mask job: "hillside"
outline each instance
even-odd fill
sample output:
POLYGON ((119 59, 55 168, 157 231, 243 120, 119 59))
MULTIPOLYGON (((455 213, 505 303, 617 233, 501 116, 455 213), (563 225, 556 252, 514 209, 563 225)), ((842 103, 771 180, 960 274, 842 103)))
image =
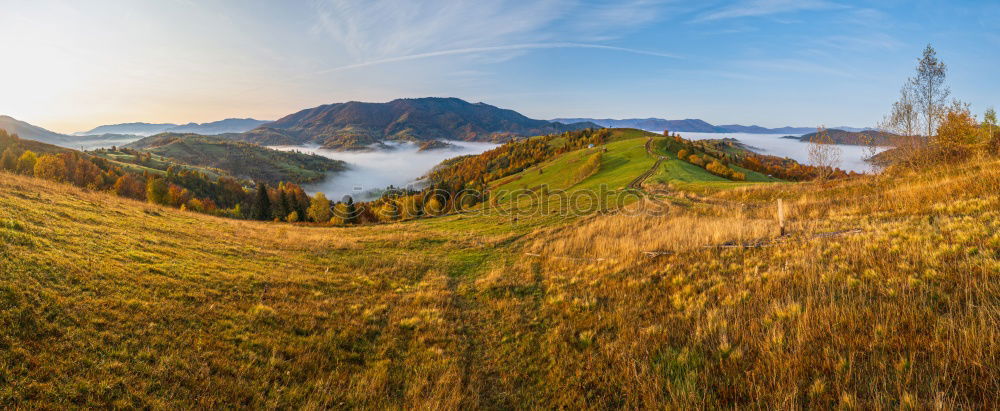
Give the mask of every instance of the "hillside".
POLYGON ((346 170, 346 163, 317 155, 275 150, 252 144, 232 141, 218 137, 205 136, 194 134, 183 134, 165 133, 141 139, 128 145, 127 147, 142 150, 184 164, 218 169, 238 178, 276 183, 282 181, 301 183, 320 180, 326 177, 327 173, 346 170))
POLYGON ((12 146, 17 146, 22 150, 30 150, 36 153, 43 154, 57 154, 70 151, 69 149, 51 144, 33 140, 21 138, 14 133, 8 132, 0 127, 0 154, 8 148, 12 146))
MULTIPOLYGON (((527 408, 587 405, 595 408, 900 407, 972 408, 990 402, 1000 389, 1000 327, 991 317, 1000 307, 1000 214, 1000 163, 996 159, 918 171, 819 183, 753 185, 704 195, 675 191, 627 202, 632 210, 655 203, 667 211, 543 215, 532 198, 510 199, 479 211, 382 226, 335 228, 227 220, 141 203, 12 174, 0 173, 0 343, 4 386, 0 391, 0 405, 36 407, 221 407, 238 403, 251 408, 527 408), (789 236, 777 237, 774 201, 784 199, 789 236)), ((656 162, 642 149, 647 138, 622 135, 608 143, 599 168, 567 188, 618 187, 656 162)), ((555 170, 583 168, 594 149, 583 148, 552 159, 561 163, 526 169, 508 184, 530 186, 528 176, 570 176, 555 170)))
POLYGON ((266 145, 285 145, 318 144, 331 149, 360 149, 385 140, 424 141, 435 140, 497 141, 512 137, 538 135, 592 127, 597 127, 592 124, 579 124, 569 125, 528 118, 514 111, 502 109, 482 103, 472 104, 456 98, 420 98, 416 99, 400 99, 385 103, 373 103, 351 102, 326 105, 300 111, 240 135, 226 135, 226 137, 266 145))
POLYGON ((54 144, 61 145, 70 143, 75 139, 69 136, 47 130, 43 128, 13 118, 5 115, 0 115, 0 130, 5 130, 9 133, 16 134, 24 139, 33 140, 50 144, 54 144))
MULTIPOLYGON (((826 132, 835 144, 854 145, 868 145, 873 144, 879 146, 897 146, 908 141, 908 138, 887 132, 874 130, 856 131, 848 131, 837 129, 828 129, 826 132)), ((797 139, 804 142, 809 142, 818 135, 818 132, 813 132, 800 137, 788 136, 783 138, 797 139)))

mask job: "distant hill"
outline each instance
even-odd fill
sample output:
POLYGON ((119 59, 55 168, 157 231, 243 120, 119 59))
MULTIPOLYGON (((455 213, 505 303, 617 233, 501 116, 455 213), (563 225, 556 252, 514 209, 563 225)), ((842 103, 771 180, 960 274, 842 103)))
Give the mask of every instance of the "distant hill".
POLYGON ((249 143, 233 141, 220 137, 191 134, 164 133, 142 139, 130 144, 126 147, 142 150, 188 165, 219 169, 239 178, 271 182, 286 181, 301 183, 322 180, 330 171, 341 171, 347 168, 346 163, 317 155, 275 150, 249 143))
POLYGON ((16 134, 23 139, 34 140, 51 144, 63 145, 73 141, 74 137, 50 131, 40 127, 13 118, 5 115, 0 115, 0 129, 4 129, 9 133, 16 134))
POLYGON ((88 131, 73 133, 73 135, 81 136, 86 135, 111 134, 122 134, 142 136, 147 136, 161 133, 178 126, 178 125, 170 123, 163 123, 157 124, 137 122, 127 123, 108 125, 102 125, 88 131))
MULTIPOLYGON (((891 133, 876 130, 854 131, 847 131, 839 129, 828 129, 826 131, 835 144, 852 145, 869 145, 863 137, 871 138, 876 146, 897 146, 908 139, 908 138, 891 133)), ((790 136, 784 138, 796 139, 807 143, 819 133, 813 132, 800 137, 790 136)))
POLYGON ((385 140, 404 141, 451 140, 478 141, 498 141, 515 137, 540 135, 589 128, 601 128, 594 123, 568 124, 531 119, 516 112, 481 103, 472 104, 457 98, 418 98, 414 99, 399 99, 386 103, 349 102, 325 105, 300 111, 240 135, 225 135, 225 137, 267 145, 318 144, 330 149, 360 149, 385 140))
MULTIPOLYGON (((604 127, 615 127, 636 128, 645 130, 656 131, 668 130, 672 132, 730 133, 777 134, 791 134, 798 135, 815 132, 817 127, 791 127, 769 128, 754 125, 748 126, 735 124, 725 125, 714 125, 699 119, 669 120, 657 118, 635 119, 602 119, 580 118, 560 118, 552 120, 564 123, 591 122, 604 127)), ((837 129, 852 131, 861 131, 865 129, 850 127, 837 127, 837 129)))
MULTIPOLYGON (((73 151, 73 150, 58 146, 34 140, 21 138, 15 133, 9 133, 0 131, 0 153, 12 146, 16 146, 23 150, 29 150, 39 154, 56 154, 73 151)), ((1 126, 0 130, 5 130, 1 126)))
POLYGON ((253 129, 268 122, 249 118, 241 119, 232 118, 208 123, 191 123, 180 125, 169 123, 128 123, 100 126, 85 132, 73 133, 78 136, 105 134, 128 134, 140 136, 149 136, 166 132, 179 133, 192 133, 206 135, 215 135, 229 133, 242 133, 253 129))
POLYGON ((97 145, 116 145, 125 144, 139 138, 138 136, 125 134, 104 133, 89 135, 69 135, 53 132, 37 126, 6 116, 0 116, 0 128, 18 136, 23 139, 69 148, 78 149, 82 147, 93 147, 97 145))

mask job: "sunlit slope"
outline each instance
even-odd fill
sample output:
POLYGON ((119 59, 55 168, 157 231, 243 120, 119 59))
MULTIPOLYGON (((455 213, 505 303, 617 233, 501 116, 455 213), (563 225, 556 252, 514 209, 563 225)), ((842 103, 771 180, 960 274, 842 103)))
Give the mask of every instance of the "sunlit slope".
POLYGON ((0 172, 0 406, 38 406, 55 409, 74 405, 134 407, 225 406, 283 407, 308 405, 381 404, 385 396, 401 398, 403 388, 432 383, 447 373, 458 373, 467 346, 457 338, 461 324, 454 311, 455 278, 473 274, 504 251, 494 246, 510 237, 435 230, 418 224, 351 229, 312 228, 221 219, 154 206, 35 179, 0 172))
POLYGON ((1000 297, 1000 162, 988 161, 819 184, 759 184, 694 198, 662 215, 592 215, 567 221, 466 214, 361 228, 312 227, 227 220, 167 209, 10 174, 0 174, 0 401, 1 407, 296 408, 553 408, 583 405, 594 408, 975 408, 994 403, 1000 388, 1000 330, 994 319, 1000 297), (773 216, 775 199, 785 200, 789 236, 779 238, 773 216))
POLYGON ((660 170, 650 178, 651 182, 674 185, 675 187, 688 190, 699 191, 706 189, 721 189, 745 186, 751 183, 772 182, 778 182, 782 180, 734 165, 729 166, 736 171, 743 173, 746 177, 746 181, 734 181, 712 174, 703 168, 682 160, 678 159, 678 151, 683 147, 671 139, 663 138, 656 140, 654 145, 655 153, 664 157, 660 170))

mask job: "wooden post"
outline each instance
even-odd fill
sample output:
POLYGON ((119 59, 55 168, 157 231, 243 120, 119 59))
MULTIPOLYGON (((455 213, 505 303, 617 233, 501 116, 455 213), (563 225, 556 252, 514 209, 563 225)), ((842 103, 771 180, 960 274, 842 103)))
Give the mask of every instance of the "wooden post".
POLYGON ((784 210, 783 203, 782 199, 777 199, 777 216, 779 227, 779 236, 785 236, 784 214, 784 210))

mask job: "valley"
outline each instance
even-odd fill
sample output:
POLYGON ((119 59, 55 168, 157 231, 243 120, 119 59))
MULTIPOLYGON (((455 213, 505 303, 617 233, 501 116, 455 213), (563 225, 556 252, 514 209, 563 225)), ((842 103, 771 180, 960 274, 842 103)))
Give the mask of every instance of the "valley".
POLYGON ((906 410, 1000 410, 1000 124, 995 107, 999 54, 988 52, 1000 35, 996 8, 977 3, 748 0, 410 1, 406 0, 214 1, 31 0, 2 5, 0 97, 0 410, 906 410))
MULTIPOLYGON (((995 325, 964 300, 995 308, 998 236, 1000 165, 993 160, 917 173, 904 172, 824 183, 725 183, 691 164, 669 161, 644 185, 653 197, 632 196, 584 210, 582 202, 565 213, 539 212, 539 197, 508 195, 462 213, 383 225, 339 228, 239 221, 171 209, 12 174, 0 173, 0 264, 4 355, 0 363, 8 383, 0 393, 0 403, 129 407, 242 404, 253 407, 529 407, 540 404, 587 404, 591 406, 677 407, 785 402, 822 407, 847 400, 860 405, 882 404, 872 380, 901 385, 908 395, 960 407, 995 390, 966 374, 946 375, 944 369, 996 369, 995 325), (778 197, 787 203, 788 236, 778 237, 773 204, 778 197), (898 264, 921 267, 916 275, 893 270, 898 264), (810 375, 782 365, 795 363, 816 371, 810 375), (628 212, 655 204, 662 213, 628 212), (952 388, 943 397, 933 387, 944 384, 952 388), (731 246, 769 241, 771 247, 731 246)), ((579 174, 596 149, 573 150, 496 182, 490 190, 514 193, 544 185, 572 194, 609 186, 609 200, 658 161, 645 150, 649 141, 655 154, 672 155, 667 138, 636 132, 612 137, 596 171, 579 174)))

